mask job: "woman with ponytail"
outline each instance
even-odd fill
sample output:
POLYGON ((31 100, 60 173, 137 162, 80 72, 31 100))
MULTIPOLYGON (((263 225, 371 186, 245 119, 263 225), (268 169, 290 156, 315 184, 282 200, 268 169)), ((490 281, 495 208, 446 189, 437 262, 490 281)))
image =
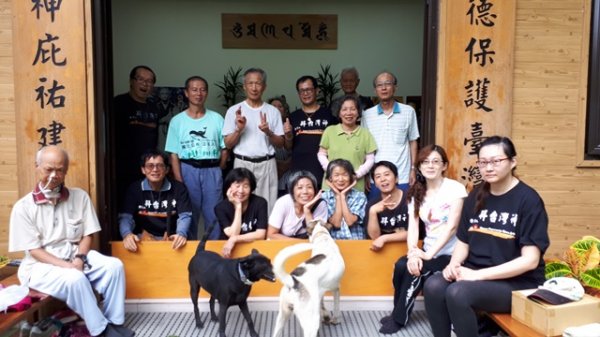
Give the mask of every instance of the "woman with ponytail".
POLYGON ((535 288, 544 282, 544 264, 543 255, 549 245, 547 229, 548 219, 543 201, 535 190, 518 179, 515 173, 517 162, 515 146, 508 137, 492 136, 483 141, 479 149, 477 163, 484 182, 475 188, 466 199, 456 235, 458 239, 450 261, 441 274, 434 275, 427 280, 424 289, 426 311, 435 337, 450 337, 452 325, 457 337, 473 337, 491 334, 487 331, 480 331, 477 315, 477 311, 508 313, 511 309, 511 293, 515 290, 535 288))
POLYGON ((410 187, 407 197, 409 201, 408 208, 408 224, 407 243, 409 250, 408 255, 401 258, 396 262, 393 275, 394 295, 394 308, 391 315, 385 317, 381 320, 382 326, 380 332, 386 334, 395 333, 407 324, 415 299, 421 290, 426 279, 435 272, 440 271, 448 264, 456 241, 455 235, 464 199, 467 195, 465 187, 457 181, 444 177, 449 165, 447 154, 441 146, 435 145, 428 145, 420 150, 417 156, 417 181, 410 187), (418 248, 419 234, 419 220, 423 221, 425 230, 423 249, 418 248))

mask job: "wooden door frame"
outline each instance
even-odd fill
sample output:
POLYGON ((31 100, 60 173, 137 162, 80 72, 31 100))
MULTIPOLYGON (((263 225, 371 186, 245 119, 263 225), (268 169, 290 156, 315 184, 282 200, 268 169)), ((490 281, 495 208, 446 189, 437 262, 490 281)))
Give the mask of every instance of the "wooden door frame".
MULTIPOLYGON (((116 146, 114 138, 114 119, 108 117, 112 109, 112 99, 114 95, 113 80, 113 65, 111 5, 112 0, 94 0, 93 5, 93 49, 95 109, 97 172, 97 207, 98 217, 103 229, 100 236, 100 247, 102 252, 106 253, 110 252, 109 241, 119 240, 116 197, 110 198, 117 192, 116 185, 115 169, 117 164, 114 157, 116 146)), ((440 0, 426 0, 424 7, 424 28, 422 70, 422 97, 421 118, 419 127, 421 136, 420 141, 420 146, 435 143, 436 97, 439 16, 440 0)))

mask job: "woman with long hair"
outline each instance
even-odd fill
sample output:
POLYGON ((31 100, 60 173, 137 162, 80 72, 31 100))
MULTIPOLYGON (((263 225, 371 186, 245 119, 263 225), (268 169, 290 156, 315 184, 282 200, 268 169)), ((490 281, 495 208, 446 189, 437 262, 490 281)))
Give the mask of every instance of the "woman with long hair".
POLYGON ((408 255, 401 258, 396 262, 393 275, 394 295, 394 308, 391 315, 382 319, 382 325, 380 332, 386 334, 395 333, 407 324, 416 298, 423 286, 425 280, 435 272, 443 269, 448 263, 456 242, 456 231, 464 199, 467 195, 465 187, 457 181, 445 177, 449 164, 448 157, 445 150, 440 145, 428 145, 420 150, 416 159, 418 180, 410 187, 407 196, 409 200, 408 211, 409 216, 408 223, 407 245, 409 249, 408 255), (425 231, 422 249, 418 247, 420 232, 419 219, 423 222, 425 231))
POLYGON ((452 325, 456 335, 462 337, 475 337, 485 332, 479 331, 477 311, 508 313, 511 309, 511 293, 515 290, 535 288, 544 283, 544 253, 549 246, 548 229, 548 218, 543 201, 537 192, 518 178, 515 173, 517 165, 516 149, 508 137, 492 136, 483 141, 479 149, 477 162, 483 181, 469 195, 465 201, 457 232, 458 240, 449 263, 440 274, 434 275, 428 279, 424 287, 425 307, 435 337, 450 337, 452 325))

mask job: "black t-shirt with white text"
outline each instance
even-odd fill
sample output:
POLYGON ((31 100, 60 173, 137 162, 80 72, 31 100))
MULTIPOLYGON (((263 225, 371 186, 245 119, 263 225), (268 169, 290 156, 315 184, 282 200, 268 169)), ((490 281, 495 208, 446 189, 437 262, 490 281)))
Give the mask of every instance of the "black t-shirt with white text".
POLYGON ((540 260, 536 268, 523 274, 517 276, 511 279, 513 280, 534 286, 544 283, 544 265, 543 255, 549 246, 548 227, 548 218, 543 201, 537 192, 521 181, 516 186, 504 194, 499 196, 489 194, 481 210, 475 214, 476 196, 480 186, 472 191, 465 201, 457 234, 459 240, 469 245, 469 254, 464 264, 470 268, 481 269, 499 265, 512 260, 521 256, 521 248, 530 244, 538 247, 541 253, 540 260))
MULTIPOLYGON (((240 234, 244 234, 255 231, 258 229, 267 229, 268 213, 267 201, 263 198, 252 193, 249 198, 247 210, 242 213, 242 221, 240 234)), ((232 203, 225 199, 218 203, 215 207, 215 213, 221 228, 221 235, 220 240, 227 240, 228 238, 224 231, 225 228, 231 226, 235 213, 235 208, 232 203)))
MULTIPOLYGON (((382 212, 378 213, 377 216, 381 234, 390 234, 395 232, 399 229, 407 230, 408 226, 408 210, 406 198, 406 193, 402 193, 402 197, 400 203, 393 209, 384 208, 382 212)), ((382 200, 380 195, 368 202, 365 209, 368 216, 371 207, 382 200)))

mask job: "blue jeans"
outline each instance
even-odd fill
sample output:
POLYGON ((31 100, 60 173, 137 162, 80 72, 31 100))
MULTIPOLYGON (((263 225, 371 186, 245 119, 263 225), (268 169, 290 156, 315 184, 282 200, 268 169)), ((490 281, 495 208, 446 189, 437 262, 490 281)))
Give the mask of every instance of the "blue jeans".
POLYGON ((215 206, 222 200, 222 173, 220 167, 198 168, 182 162, 181 165, 181 170, 183 181, 188 191, 192 208, 192 223, 190 227, 188 239, 193 240, 202 239, 198 237, 199 232, 202 233, 212 227, 213 229, 207 238, 210 240, 215 240, 219 238, 220 234, 220 230, 214 210, 215 206), (201 213, 204 220, 204 227, 200 232, 198 227, 201 213))

